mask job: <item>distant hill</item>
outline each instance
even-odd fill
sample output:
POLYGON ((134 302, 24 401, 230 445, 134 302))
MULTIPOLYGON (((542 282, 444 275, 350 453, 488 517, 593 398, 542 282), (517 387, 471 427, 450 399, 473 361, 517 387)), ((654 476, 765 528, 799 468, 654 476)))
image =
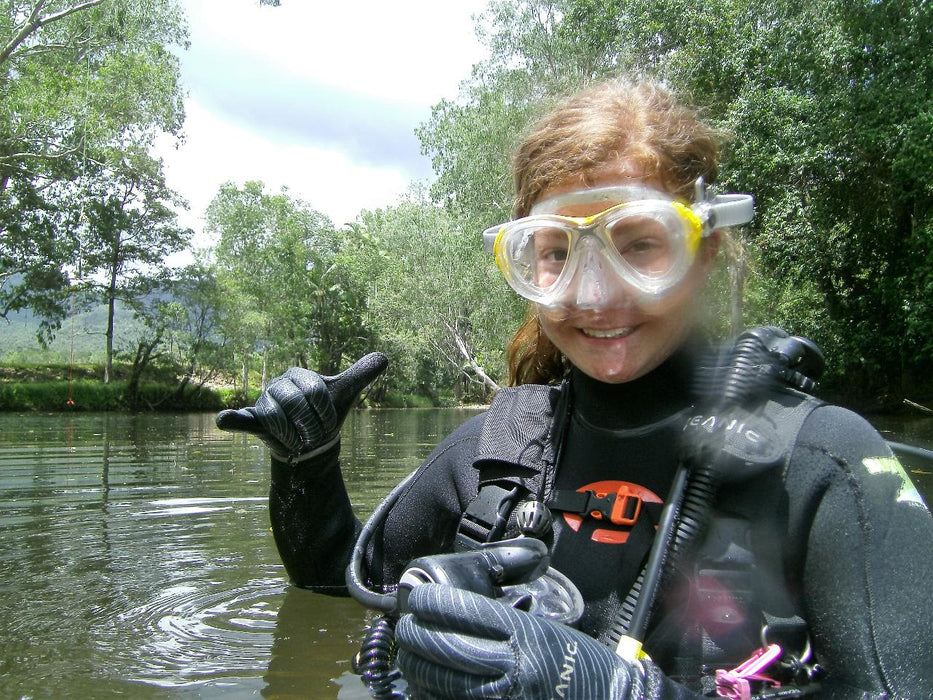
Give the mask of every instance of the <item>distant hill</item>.
MULTIPOLYGON (((39 320, 28 311, 12 314, 8 323, 0 318, 0 362, 12 364, 55 363, 69 362, 73 346, 75 362, 87 363, 92 362, 103 363, 105 359, 105 336, 107 321, 107 309, 104 304, 88 311, 75 314, 66 318, 48 349, 43 349, 36 339, 36 333, 39 327, 39 320)), ((115 318, 115 347, 118 351, 135 344, 135 339, 139 336, 141 325, 133 319, 132 312, 118 303, 115 318)))

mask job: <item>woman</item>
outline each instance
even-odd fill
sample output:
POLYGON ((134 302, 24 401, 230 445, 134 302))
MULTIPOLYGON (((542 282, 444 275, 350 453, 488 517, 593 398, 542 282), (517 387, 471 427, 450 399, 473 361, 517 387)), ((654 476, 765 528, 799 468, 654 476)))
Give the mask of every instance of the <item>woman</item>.
MULTIPOLYGON (((399 663, 411 688, 429 697, 693 697, 705 691, 746 698, 750 681, 735 674, 715 675, 777 642, 783 658, 766 671, 792 687, 826 697, 923 697, 933 695, 930 610, 919 594, 931 577, 933 520, 880 436, 861 417, 784 389, 708 413, 693 389, 706 347, 697 327, 700 294, 721 241, 723 227, 751 219, 750 196, 705 194, 717 173, 717 134, 661 87, 611 82, 585 90, 557 106, 528 136, 514 159, 515 219, 483 234, 510 286, 532 302, 532 313, 509 346, 512 388, 501 391, 489 411, 463 425, 443 442, 400 490, 369 542, 365 564, 370 586, 391 588, 412 559, 516 535, 517 509, 545 503, 553 523, 532 533, 548 544, 551 565, 575 583, 586 604, 575 630, 479 595, 435 583, 414 588, 398 627, 399 663), (644 631, 643 652, 623 659, 602 641, 615 643, 632 594, 646 595, 639 580, 679 467, 691 455, 707 454, 717 476, 687 555, 672 556, 644 631), (720 440, 712 451, 705 427, 720 440)), ((219 427, 256 433, 273 449, 270 507, 277 544, 291 578, 298 586, 344 594, 344 571, 360 528, 349 504, 338 464, 340 424, 357 393, 385 369, 385 357, 371 354, 334 379, 294 368, 271 384, 254 408, 219 414, 219 427)))

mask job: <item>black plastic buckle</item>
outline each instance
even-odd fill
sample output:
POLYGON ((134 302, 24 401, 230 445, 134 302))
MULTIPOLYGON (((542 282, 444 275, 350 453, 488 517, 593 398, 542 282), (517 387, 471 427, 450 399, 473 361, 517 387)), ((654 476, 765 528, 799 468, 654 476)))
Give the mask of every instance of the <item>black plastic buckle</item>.
POLYGON ((641 513, 642 500, 639 495, 629 490, 628 486, 623 483, 615 493, 610 493, 587 491, 588 498, 585 508, 585 513, 597 520, 607 519, 615 525, 633 526, 641 513))

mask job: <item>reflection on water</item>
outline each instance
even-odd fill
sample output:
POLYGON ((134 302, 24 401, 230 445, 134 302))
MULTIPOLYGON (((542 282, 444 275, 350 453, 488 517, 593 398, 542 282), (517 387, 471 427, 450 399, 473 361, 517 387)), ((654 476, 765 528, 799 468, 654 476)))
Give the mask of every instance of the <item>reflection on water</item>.
MULTIPOLYGON (((267 510, 268 468, 266 451, 255 438, 218 432, 210 415, 137 415, 98 414, 24 415, 0 414, 0 587, 4 609, 0 622, 0 697, 214 697, 368 697, 349 666, 369 614, 350 599, 337 599, 289 588, 270 533, 267 510)), ((344 450, 349 488, 360 513, 367 515, 391 487, 416 466, 439 439, 471 414, 463 411, 372 411, 351 414, 345 429, 344 450)))
MULTIPOLYGON (((267 511, 268 468, 265 450, 255 438, 219 432, 211 415, 0 415, 0 588, 4 610, 0 623, 0 697, 132 698, 191 697, 369 697, 349 668, 370 615, 350 599, 331 598, 288 587, 270 534, 267 511)), ((409 410, 353 412, 344 429, 343 463, 351 497, 363 516, 450 431, 474 412, 409 410)), ((877 420, 890 437, 933 447, 933 418, 894 427, 877 420)), ((928 465, 916 465, 913 475, 927 499, 933 491, 928 465)))

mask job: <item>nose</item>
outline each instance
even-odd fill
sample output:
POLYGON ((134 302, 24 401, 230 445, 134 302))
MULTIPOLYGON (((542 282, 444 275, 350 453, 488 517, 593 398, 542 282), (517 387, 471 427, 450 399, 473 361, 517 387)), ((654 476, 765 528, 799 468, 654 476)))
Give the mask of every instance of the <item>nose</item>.
POLYGON ((585 236, 578 242, 582 247, 580 261, 573 284, 568 292, 568 297, 574 300, 574 306, 580 309, 592 310, 620 304, 628 301, 629 296, 622 282, 612 268, 603 246, 591 236, 585 236))

